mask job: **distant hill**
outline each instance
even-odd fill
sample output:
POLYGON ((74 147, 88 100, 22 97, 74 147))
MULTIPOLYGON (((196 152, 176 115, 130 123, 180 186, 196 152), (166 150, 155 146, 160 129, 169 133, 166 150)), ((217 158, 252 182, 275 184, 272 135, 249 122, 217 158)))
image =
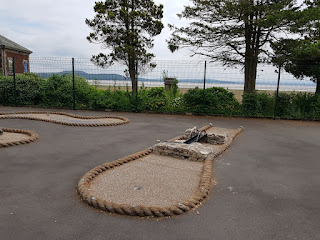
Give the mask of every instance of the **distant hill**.
MULTIPOLYGON (((123 80, 121 81, 127 80, 122 75, 116 74, 93 74, 87 73, 83 71, 75 71, 75 75, 77 75, 81 77, 83 77, 88 80, 123 80)), ((48 78, 52 76, 54 74, 60 75, 67 74, 72 74, 72 71, 62 71, 64 72, 52 73, 36 73, 40 76, 44 78, 48 78)))
MULTIPOLYGON (((83 71, 75 71, 75 75, 78 75, 79 77, 83 77, 88 80, 109 81, 126 81, 130 82, 130 79, 126 78, 123 76, 119 74, 108 74, 104 73, 100 74, 92 73, 87 73, 83 71)), ((40 77, 47 78, 51 77, 54 74, 60 75, 67 74, 72 74, 72 71, 62 71, 64 72, 50 73, 37 73, 40 77)), ((202 83, 204 79, 177 79, 182 83, 202 83)), ((207 79, 206 82, 209 83, 231 84, 237 84, 238 82, 223 81, 211 79, 207 79)), ((139 82, 158 82, 162 81, 160 78, 156 79, 138 78, 139 82)))

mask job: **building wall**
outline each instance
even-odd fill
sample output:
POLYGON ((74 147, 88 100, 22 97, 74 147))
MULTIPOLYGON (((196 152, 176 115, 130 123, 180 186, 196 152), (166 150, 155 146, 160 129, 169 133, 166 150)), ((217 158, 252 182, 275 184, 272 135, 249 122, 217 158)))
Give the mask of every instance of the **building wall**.
POLYGON ((2 64, 2 52, 0 48, 0 74, 1 76, 3 74, 2 67, 3 69, 2 64))
POLYGON ((24 72, 24 62, 27 62, 27 69, 28 73, 30 71, 29 60, 29 54, 21 53, 14 51, 6 49, 4 50, 5 62, 5 71, 6 75, 10 75, 12 74, 10 70, 11 70, 9 64, 10 66, 10 59, 11 61, 14 56, 15 64, 15 70, 16 74, 23 74, 24 72))
POLYGON ((5 65, 4 58, 4 52, 3 48, 0 48, 0 74, 3 74, 4 76, 4 63, 5 65))

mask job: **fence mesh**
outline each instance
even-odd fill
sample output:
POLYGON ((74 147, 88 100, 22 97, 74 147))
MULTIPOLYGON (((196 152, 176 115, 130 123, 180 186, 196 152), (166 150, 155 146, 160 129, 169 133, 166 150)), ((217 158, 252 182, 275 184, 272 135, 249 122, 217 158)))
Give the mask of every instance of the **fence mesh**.
MULTIPOLYGON (((139 73, 138 81, 140 86, 151 87, 164 87, 163 76, 174 77, 179 80, 178 87, 184 89, 191 89, 197 87, 202 88, 204 84, 205 66, 205 61, 169 61, 160 60, 154 61, 156 67, 139 73)), ((83 77, 91 84, 97 84, 103 86, 117 86, 124 87, 127 85, 131 88, 131 80, 125 73, 126 65, 114 64, 107 68, 102 68, 92 63, 90 59, 82 58, 77 58, 74 60, 75 68, 75 74, 83 77)), ((207 62, 206 71, 206 87, 221 87, 232 90, 243 90, 244 86, 244 75, 243 68, 238 66, 226 66, 213 62, 207 62)), ((53 74, 72 74, 72 58, 56 58, 32 57, 30 60, 30 71, 36 73, 42 77, 47 78, 53 74)), ((282 70, 281 74, 280 91, 291 92, 315 92, 316 88, 316 84, 307 77, 300 79, 295 78, 293 75, 282 70)), ((277 90, 278 72, 278 68, 270 64, 259 64, 257 72, 256 90, 273 91, 277 90)), ((310 68, 309 64, 304 66, 304 68, 310 68)))
MULTIPOLYGON (((189 111, 197 113, 210 114, 237 115, 309 119, 319 119, 320 100, 315 93, 317 84, 312 80, 312 70, 320 68, 316 66, 304 65, 302 71, 304 76, 299 79, 281 68, 280 75, 279 95, 276 94, 279 72, 279 68, 270 64, 259 64, 257 71, 256 89, 259 92, 248 96, 243 95, 244 83, 244 68, 237 66, 224 66, 216 62, 194 61, 154 61, 156 68, 139 70, 138 76, 139 98, 133 98, 129 93, 131 89, 131 81, 126 72, 127 67, 122 64, 115 64, 106 68, 102 68, 92 63, 89 58, 74 58, 74 75, 98 89, 102 89, 97 95, 91 91, 88 97, 83 93, 88 86, 77 81, 74 86, 70 85, 71 91, 60 92, 60 96, 71 93, 63 101, 68 101, 73 98, 77 103, 76 108, 110 108, 114 110, 137 110, 138 101, 143 102, 143 97, 154 99, 154 103, 146 102, 144 106, 140 106, 140 110, 159 111, 166 112, 170 110, 163 105, 170 105, 171 112, 184 112, 189 111), (161 93, 147 92, 148 89, 156 87, 164 87, 164 77, 177 79, 180 94, 175 93, 171 94, 166 103, 161 103, 161 93), (231 108, 223 103, 227 99, 219 98, 213 100, 216 96, 210 95, 213 87, 219 87, 233 93, 239 105, 229 111, 218 110, 219 104, 225 108, 231 108), (202 95, 197 96, 200 100, 193 103, 192 94, 196 96, 202 88, 206 88, 202 95), (118 91, 117 95, 110 96, 106 99, 111 90, 118 91), (120 102, 127 102, 131 107, 122 108, 120 102), (200 88, 186 96, 182 96, 189 91, 187 90, 200 88), (183 101, 189 103, 180 108, 174 106, 181 105, 183 101), (197 106, 197 110, 192 109, 191 105, 197 106), (211 112, 212 108, 217 109, 211 112)), ((52 83, 54 74, 59 76, 66 75, 72 84, 73 63, 72 58, 30 57, 30 72, 37 74, 43 79, 51 79, 51 85, 40 88, 46 88, 45 93, 39 93, 38 98, 43 98, 48 100, 45 106, 72 106, 65 104, 50 104, 48 99, 55 91, 57 97, 61 89, 52 83)), ((11 90, 8 78, 2 77, 0 88, 0 100, 2 104, 12 104, 13 99, 17 96, 16 105, 37 104, 36 101, 26 101, 21 94, 30 97, 25 91, 35 91, 31 89, 24 89, 27 85, 20 78, 17 74, 16 89, 11 90)), ((57 79, 57 84, 62 85, 66 83, 57 79)), ((37 88, 37 84, 33 82, 33 87, 37 88)), ((39 92, 43 91, 39 88, 39 92)))

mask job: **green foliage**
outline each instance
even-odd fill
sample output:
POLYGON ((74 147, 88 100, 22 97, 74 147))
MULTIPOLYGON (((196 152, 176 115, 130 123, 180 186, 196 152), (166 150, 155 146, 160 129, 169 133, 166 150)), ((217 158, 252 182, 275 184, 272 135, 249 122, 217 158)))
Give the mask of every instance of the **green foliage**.
MULTIPOLYGON (((320 120, 320 97, 314 94, 308 93, 279 93, 276 117, 287 119, 301 119, 320 120)), ((271 117, 275 116, 274 109, 275 111, 275 103, 276 101, 275 96, 264 93, 254 92, 256 93, 243 94, 242 115, 247 116, 271 117)))
MULTIPOLYGON (((16 85, 17 103, 20 105, 36 105, 41 103, 42 95, 42 89, 45 83, 45 82, 42 78, 35 74, 29 73, 25 73, 21 75, 16 75, 16 85)), ((15 104, 14 82, 13 77, 8 77, 0 76, 0 100, 2 104, 11 105, 15 104)))
POLYGON ((279 95, 277 112, 277 116, 282 118, 295 119, 309 119, 313 120, 316 119, 320 120, 320 96, 308 93, 294 93, 288 94, 284 93, 280 93, 279 95))
MULTIPOLYGON (((172 113, 183 113, 190 112, 194 114, 205 115, 217 114, 226 116, 233 115, 255 116, 262 117, 274 117, 275 97, 262 92, 256 92, 249 94, 244 94, 242 106, 237 102, 233 94, 222 88, 209 88, 204 91, 198 88, 192 89, 184 94, 178 94, 174 97, 170 91, 166 91, 161 87, 147 89, 143 87, 140 90, 138 95, 134 95, 129 91, 121 91, 120 88, 112 87, 106 90, 98 89, 94 86, 90 86, 83 78, 75 76, 75 95, 77 108, 96 109, 109 109, 117 111, 135 111, 142 112, 146 111, 172 113)), ((73 91, 72 76, 68 75, 53 75, 49 79, 45 80, 34 74, 27 73, 22 75, 17 75, 17 101, 18 105, 38 105, 48 107, 62 107, 71 108, 73 104, 73 91)), ((278 100, 277 116, 281 118, 296 119, 303 119, 320 120, 320 96, 308 93, 280 93, 278 100)), ((11 105, 15 104, 13 81, 12 77, 8 77, 0 76, 0 104, 11 105)))
POLYGON ((312 81, 317 83, 316 93, 320 95, 320 44, 317 40, 316 42, 308 40, 302 40, 282 39, 279 44, 274 46, 277 56, 273 58, 273 62, 283 64, 286 71, 292 74, 299 79, 303 79, 303 77, 310 77, 312 81))
POLYGON ((237 112, 239 107, 239 103, 237 101, 234 97, 234 94, 222 88, 212 87, 214 88, 209 88, 204 90, 197 88, 189 90, 184 96, 184 101, 188 110, 194 113, 199 114, 222 114, 229 115, 233 114, 237 112))
MULTIPOLYGON (((43 92, 43 101, 42 105, 46 106, 59 107, 72 107, 73 103, 73 84, 72 75, 68 74, 62 75, 58 75, 54 74, 46 80, 46 84, 44 85, 43 92)), ((88 106, 90 94, 95 88, 89 85, 85 79, 76 75, 75 78, 75 99, 77 108, 84 108, 88 106)))
POLYGON ((114 110, 127 111, 132 111, 134 108, 133 103, 133 97, 131 92, 124 91, 118 90, 113 90, 109 89, 107 90, 106 91, 106 108, 114 110))
POLYGON ((242 108, 242 114, 246 116, 252 116, 269 117, 273 117, 274 115, 275 102, 275 98, 265 93, 253 92, 255 93, 246 93, 243 95, 242 108))
POLYGON ((156 87, 154 88, 150 88, 152 89, 148 90, 147 95, 148 100, 146 106, 146 110, 154 111, 158 111, 166 105, 166 96, 163 87, 156 87))
POLYGON ((95 2, 94 10, 96 14, 92 20, 86 18, 86 24, 93 30, 87 38, 89 42, 97 43, 101 44, 112 51, 107 55, 102 53, 92 57, 92 61, 96 64, 103 67, 120 61, 127 65, 126 73, 129 73, 132 83, 133 94, 135 95, 136 83, 137 85, 136 77, 137 73, 136 64, 138 61, 140 67, 139 72, 142 72, 146 66, 153 68, 155 64, 150 62, 154 56, 152 53, 148 53, 147 50, 153 48, 153 38, 161 33, 164 27, 161 21, 163 17, 163 5, 156 5, 153 1, 137 0, 133 1, 121 0, 108 0, 95 2))
POLYGON ((247 0, 243 1, 217 0, 218 1, 192 0, 192 6, 186 6, 183 12, 177 16, 186 19, 191 23, 186 27, 177 27, 169 25, 173 31, 171 39, 168 42, 168 47, 172 52, 185 47, 191 48, 192 55, 198 55, 208 57, 215 61, 222 62, 226 64, 240 64, 245 66, 245 92, 253 92, 256 80, 257 63, 268 58, 270 54, 268 44, 277 40, 279 33, 287 33, 294 20, 299 17, 296 13, 299 8, 295 6, 296 0, 272 1, 265 0, 259 1, 251 1, 247 0))
POLYGON ((320 70, 319 66, 320 62, 320 21, 319 23, 320 15, 320 1, 318 0, 313 1, 305 0, 304 2, 304 6, 296 15, 295 23, 291 28, 291 32, 300 34, 304 39, 298 39, 296 38, 292 39, 284 38, 286 39, 281 39, 275 44, 271 45, 275 53, 275 55, 272 60, 275 64, 284 66, 285 70, 295 76, 296 78, 301 79, 304 77, 309 77, 312 81, 317 83, 316 93, 320 95, 320 70))
POLYGON ((105 109, 107 105, 107 91, 100 89, 94 89, 90 92, 89 103, 89 108, 92 109, 105 109))

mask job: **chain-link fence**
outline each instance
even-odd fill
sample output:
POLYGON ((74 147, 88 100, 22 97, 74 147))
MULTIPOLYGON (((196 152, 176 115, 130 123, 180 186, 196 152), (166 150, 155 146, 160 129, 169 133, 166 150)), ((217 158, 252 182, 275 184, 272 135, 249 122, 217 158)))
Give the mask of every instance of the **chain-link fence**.
POLYGON ((77 58, 54 58, 32 57, 30 61, 30 71, 36 74, 38 80, 30 80, 32 76, 24 77, 17 75, 15 80, 9 77, 2 77, 0 88, 0 104, 33 105, 39 105, 49 107, 64 107, 137 111, 161 112, 170 113, 187 113, 213 115, 231 115, 244 116, 275 117, 295 119, 320 119, 320 105, 319 94, 315 94, 317 85, 315 81, 319 67, 307 65, 295 69, 296 76, 300 74, 301 78, 297 78, 284 70, 270 64, 259 64, 257 70, 256 93, 244 94, 244 68, 237 66, 224 66, 218 63, 198 60, 190 61, 154 61, 156 67, 144 69, 139 68, 138 75, 138 97, 131 95, 131 81, 126 71, 127 67, 123 64, 115 64, 107 68, 102 68, 95 65, 89 59, 77 58))

